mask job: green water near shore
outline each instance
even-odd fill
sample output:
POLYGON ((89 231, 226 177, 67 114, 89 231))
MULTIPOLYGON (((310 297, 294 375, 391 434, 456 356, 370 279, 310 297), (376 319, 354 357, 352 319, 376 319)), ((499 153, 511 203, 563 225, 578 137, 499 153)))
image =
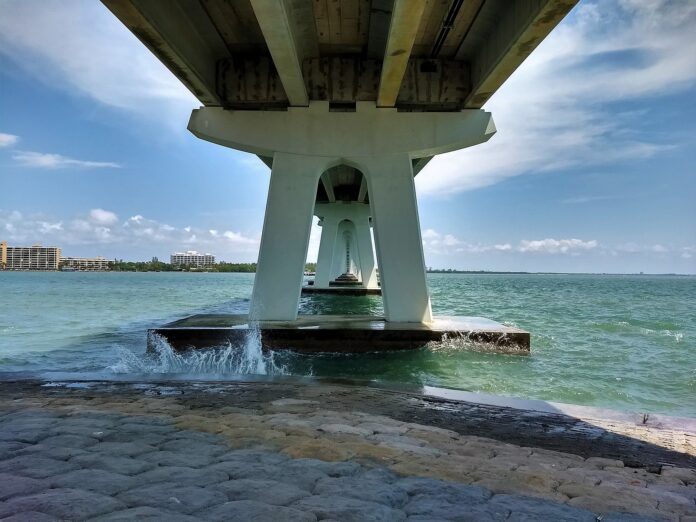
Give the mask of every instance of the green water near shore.
MULTIPOLYGON (((451 343, 409 352, 349 356, 277 354, 274 359, 274 369, 295 375, 308 375, 427 385, 622 409, 696 417, 696 277, 652 276, 493 274, 429 274, 428 279, 435 315, 480 315, 532 332, 532 355, 526 356, 486 353, 475 346, 451 343)), ((145 356, 145 329, 189 314, 217 312, 246 313, 253 283, 253 274, 137 273, 0 273, 0 372, 75 372, 105 377, 134 373, 191 373, 193 378, 233 378, 240 367, 230 358, 191 361, 178 359, 173 365, 170 353, 151 360, 145 356)), ((342 313, 381 314, 381 297, 312 296, 301 298, 300 313, 342 313)))

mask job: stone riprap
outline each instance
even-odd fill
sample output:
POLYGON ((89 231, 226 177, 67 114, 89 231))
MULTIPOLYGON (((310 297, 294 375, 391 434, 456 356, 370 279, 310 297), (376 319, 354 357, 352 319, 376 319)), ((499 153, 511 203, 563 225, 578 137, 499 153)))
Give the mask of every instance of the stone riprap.
MULTIPOLYGON (((587 445, 571 443, 579 436, 553 416, 517 409, 518 433, 506 435, 507 423, 500 421, 496 431, 482 421, 479 435, 473 433, 472 420, 456 422, 447 415, 469 405, 443 400, 434 407, 415 394, 341 385, 284 383, 174 384, 95 383, 80 385, 21 381, 0 383, 0 520, 145 520, 428 521, 543 520, 632 521, 649 520, 696 521, 696 476, 693 432, 614 421, 579 431, 596 442, 597 455, 587 455, 587 445), (555 451, 534 430, 534 419, 568 447, 555 451), (633 451, 642 447, 649 458, 640 464, 633 451), (531 431, 527 445, 519 428, 531 431), (389 406, 395 414, 384 414, 389 406)), ((482 415, 480 406, 472 415, 482 415)))

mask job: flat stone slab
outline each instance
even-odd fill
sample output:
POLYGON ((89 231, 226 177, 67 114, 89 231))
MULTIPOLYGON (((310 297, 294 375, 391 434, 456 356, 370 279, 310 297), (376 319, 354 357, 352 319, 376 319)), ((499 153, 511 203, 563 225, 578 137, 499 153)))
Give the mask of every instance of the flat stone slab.
POLYGON ((287 349, 308 353, 330 352, 353 353, 415 349, 425 347, 428 343, 449 342, 462 342, 484 343, 494 351, 513 351, 517 353, 528 353, 530 348, 530 336, 528 332, 479 317, 438 316, 431 324, 390 322, 381 317, 357 315, 300 315, 296 321, 262 321, 251 325, 246 314, 197 314, 148 331, 148 344, 152 346, 154 334, 164 337, 174 350, 180 351, 217 346, 228 342, 243 343, 251 331, 258 327, 263 349, 287 349))

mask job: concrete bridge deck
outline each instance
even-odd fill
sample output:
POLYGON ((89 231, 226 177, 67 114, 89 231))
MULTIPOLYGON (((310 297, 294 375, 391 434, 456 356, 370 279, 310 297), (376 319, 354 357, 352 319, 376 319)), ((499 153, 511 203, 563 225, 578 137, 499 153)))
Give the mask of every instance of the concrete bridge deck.
MULTIPOLYGON (((290 349, 302 352, 326 352, 349 353, 371 352, 383 350, 400 350, 421 348, 431 342, 440 342, 447 339, 456 339, 489 344, 495 350, 528 353, 530 348, 530 334, 522 330, 506 326, 491 320, 479 317, 436 317, 431 324, 390 322, 380 317, 356 315, 300 315, 296 321, 259 321, 258 326, 263 349, 290 349)), ((198 314, 149 330, 149 333, 163 336, 175 350, 215 346, 229 341, 243 343, 253 328, 247 315, 233 314, 198 314)))

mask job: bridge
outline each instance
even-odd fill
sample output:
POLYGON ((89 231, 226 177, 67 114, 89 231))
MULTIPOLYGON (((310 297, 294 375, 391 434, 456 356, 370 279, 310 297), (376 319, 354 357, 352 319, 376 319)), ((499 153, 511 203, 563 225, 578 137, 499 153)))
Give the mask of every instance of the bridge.
POLYGON ((573 7, 577 0, 101 0, 203 104, 191 114, 188 129, 200 139, 255 154, 272 169, 250 316, 261 321, 296 321, 313 215, 319 216, 322 231, 315 286, 328 288, 343 271, 349 271, 361 288, 377 288, 377 265, 387 322, 429 324, 433 320, 427 286, 414 179, 433 156, 483 143, 496 132, 492 115, 481 108, 573 7))

